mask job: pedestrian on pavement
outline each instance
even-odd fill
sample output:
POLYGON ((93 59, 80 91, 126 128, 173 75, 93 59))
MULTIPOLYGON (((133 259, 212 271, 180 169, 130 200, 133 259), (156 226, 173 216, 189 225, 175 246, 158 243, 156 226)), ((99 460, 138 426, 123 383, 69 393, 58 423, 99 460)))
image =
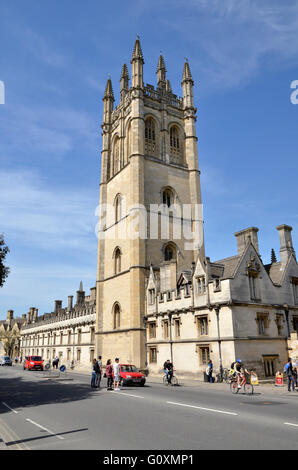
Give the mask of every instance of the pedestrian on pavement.
POLYGON ((107 384, 107 390, 113 390, 113 369, 111 363, 111 359, 108 359, 106 366, 106 370, 107 384))
POLYGON ((292 390, 295 391, 295 383, 293 366, 291 357, 290 359, 289 357, 288 362, 285 366, 284 371, 286 372, 288 380, 288 390, 290 393, 291 389, 291 384, 292 386, 292 390))
POLYGON ((208 362, 208 364, 206 369, 206 373, 208 377, 208 381, 209 383, 213 383, 213 379, 212 375, 213 371, 213 364, 211 358, 208 362))
POLYGON ((97 380, 98 388, 100 388, 100 386, 102 375, 102 356, 98 356, 98 362, 97 360, 98 367, 97 376, 97 380))
POLYGON ((115 358, 115 362, 112 367, 113 368, 114 382, 114 389, 115 391, 119 391, 120 389, 119 390, 120 375, 120 371, 119 358, 115 358))
POLYGON ((52 364, 53 368, 54 368, 58 369, 59 359, 59 358, 57 355, 54 359, 52 364))
POLYGON ((98 364, 96 359, 93 359, 92 364, 92 371, 91 384, 91 388, 96 388, 96 378, 99 368, 98 364))

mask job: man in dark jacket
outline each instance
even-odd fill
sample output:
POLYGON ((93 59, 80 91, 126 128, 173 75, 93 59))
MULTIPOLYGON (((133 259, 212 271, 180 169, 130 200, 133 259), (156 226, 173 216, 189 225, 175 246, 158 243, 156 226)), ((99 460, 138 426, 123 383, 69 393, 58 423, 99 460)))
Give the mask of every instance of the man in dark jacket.
POLYGON ((292 390, 295 391, 295 383, 293 366, 291 357, 290 359, 289 357, 288 362, 285 366, 285 371, 287 375, 288 379, 288 390, 290 393, 291 389, 291 383, 292 385, 292 390))

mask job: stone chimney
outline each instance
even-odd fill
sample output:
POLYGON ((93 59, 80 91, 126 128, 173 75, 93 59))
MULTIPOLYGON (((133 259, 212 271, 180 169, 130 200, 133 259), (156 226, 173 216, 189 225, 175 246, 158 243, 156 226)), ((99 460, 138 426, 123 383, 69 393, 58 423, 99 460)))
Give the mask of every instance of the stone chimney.
POLYGON ((292 253, 295 257, 295 253, 292 242, 292 237, 291 235, 292 227, 284 224, 276 227, 279 233, 280 241, 280 260, 282 265, 286 265, 287 261, 292 253))
POLYGON ((239 255, 242 255, 248 243, 252 243, 258 254, 259 254, 258 238, 257 233, 259 229, 255 227, 249 227, 249 228, 239 231, 234 234, 237 240, 237 244, 238 252, 239 255))
POLYGON ((54 313, 57 314, 60 308, 61 309, 62 307, 62 301, 60 300, 55 300, 54 303, 54 313))
POLYGON ((9 322, 9 323, 13 320, 13 316, 14 312, 13 310, 8 310, 7 315, 7 322, 9 322))
POLYGON ((69 296, 68 297, 68 311, 71 311, 73 307, 73 296, 71 295, 69 296))
POLYGON ((33 308, 33 320, 34 322, 37 321, 38 314, 38 310, 37 308, 33 308))

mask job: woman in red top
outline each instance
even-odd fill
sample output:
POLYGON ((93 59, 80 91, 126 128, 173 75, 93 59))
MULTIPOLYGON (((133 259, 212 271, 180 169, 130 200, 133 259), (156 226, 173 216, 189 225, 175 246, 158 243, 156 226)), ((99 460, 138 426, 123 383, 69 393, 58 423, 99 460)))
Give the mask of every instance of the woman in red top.
POLYGON ((107 361, 106 368, 107 386, 107 390, 112 390, 113 378, 113 371, 111 363, 111 359, 110 359, 107 361))

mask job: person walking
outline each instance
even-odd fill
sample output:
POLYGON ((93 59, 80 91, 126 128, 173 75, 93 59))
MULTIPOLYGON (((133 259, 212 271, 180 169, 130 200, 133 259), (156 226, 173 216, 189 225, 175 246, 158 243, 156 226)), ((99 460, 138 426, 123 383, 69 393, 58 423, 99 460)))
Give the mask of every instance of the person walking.
POLYGON ((59 359, 59 357, 57 356, 53 359, 53 363, 52 364, 53 368, 54 368, 58 369, 59 359))
POLYGON ((120 389, 119 390, 120 375, 120 371, 119 358, 115 358, 115 362, 112 367, 113 368, 114 382, 114 389, 115 391, 119 391, 120 389))
POLYGON ((293 367, 292 360, 291 358, 288 358, 288 362, 285 366, 284 371, 286 372, 288 380, 288 390, 290 393, 291 389, 291 384, 292 386, 292 391, 295 391, 295 386, 294 371, 293 367))
POLYGON ((100 386, 102 375, 102 359, 101 361, 102 357, 100 356, 98 356, 98 360, 97 362, 98 366, 98 370, 96 374, 96 383, 98 388, 100 388, 100 386))
POLYGON ((106 370, 107 384, 107 390, 113 390, 113 369, 111 363, 111 359, 108 359, 106 366, 106 370))
POLYGON ((208 377, 208 381, 209 383, 213 383, 213 379, 212 375, 213 371, 213 364, 211 358, 208 362, 208 364, 206 369, 206 373, 208 377))
POLYGON ((98 364, 96 359, 93 359, 92 364, 92 369, 91 384, 91 388, 97 388, 96 385, 96 379, 99 368, 98 364))

